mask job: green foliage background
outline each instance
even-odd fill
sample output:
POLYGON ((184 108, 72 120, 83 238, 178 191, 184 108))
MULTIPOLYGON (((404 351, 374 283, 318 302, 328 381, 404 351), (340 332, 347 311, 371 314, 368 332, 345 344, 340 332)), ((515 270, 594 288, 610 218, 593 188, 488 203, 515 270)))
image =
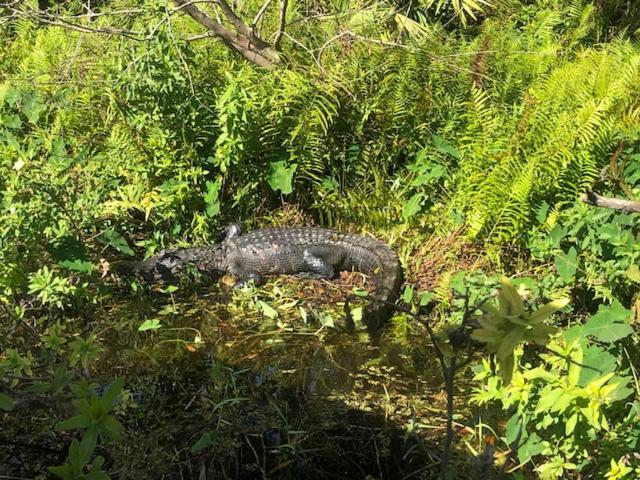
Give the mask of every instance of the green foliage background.
MULTIPOLYGON (((22 19, 0 22, 0 299, 12 322, 24 315, 34 295, 51 312, 73 311, 106 301, 113 293, 100 284, 105 261, 152 255, 162 248, 207 243, 219 227, 241 218, 251 226, 277 222, 282 203, 293 204, 319 224, 372 231, 399 244, 405 260, 433 235, 444 239, 453 232, 485 250, 495 270, 551 264, 537 279, 548 294, 589 292, 590 300, 575 307, 593 311, 617 299, 631 310, 638 297, 638 216, 596 212, 573 202, 580 193, 595 186, 620 197, 620 186, 606 175, 609 160, 619 141, 625 140, 626 182, 637 198, 640 178, 640 48, 636 39, 640 13, 632 4, 581 0, 501 1, 472 16, 458 2, 418 2, 406 11, 386 2, 289 2, 281 65, 269 72, 241 60, 221 43, 211 40, 188 42, 183 38, 200 32, 193 20, 171 12, 169 2, 112 0, 104 11, 137 10, 136 15, 97 16, 90 24, 95 28, 114 24, 147 35, 143 42, 120 36, 82 33, 22 19), (465 21, 452 15, 466 11, 465 21)), ((93 341, 88 330, 72 346, 73 365, 88 366, 93 341)), ((251 1, 237 5, 246 19, 261 6, 251 1)), ((267 15, 263 28, 269 37, 277 28, 276 15, 267 15)), ((561 474, 568 464, 546 468, 561 474)), ((89 457, 78 443, 76 457, 89 457)), ((61 12, 77 13, 73 2, 61 12)), ((622 358, 620 346, 613 346, 616 359, 622 358)))

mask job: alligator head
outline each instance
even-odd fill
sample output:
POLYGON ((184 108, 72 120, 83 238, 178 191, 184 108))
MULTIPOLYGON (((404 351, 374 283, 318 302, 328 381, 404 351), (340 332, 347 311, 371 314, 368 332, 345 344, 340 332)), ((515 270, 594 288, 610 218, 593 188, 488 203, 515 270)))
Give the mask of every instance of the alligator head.
POLYGON ((219 276, 225 271, 226 249, 225 243, 216 245, 169 251, 164 251, 157 255, 141 262, 130 262, 116 266, 117 274, 124 277, 134 277, 144 282, 175 281, 189 266, 193 266, 197 270, 210 275, 219 276))

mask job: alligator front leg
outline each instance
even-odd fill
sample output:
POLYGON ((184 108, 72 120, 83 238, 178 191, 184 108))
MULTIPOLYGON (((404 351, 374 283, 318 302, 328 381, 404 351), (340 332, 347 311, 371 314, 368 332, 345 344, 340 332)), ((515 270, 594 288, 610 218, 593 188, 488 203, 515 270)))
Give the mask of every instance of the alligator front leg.
POLYGON ((218 243, 227 241, 232 240, 241 236, 244 230, 244 226, 242 222, 237 222, 227 226, 221 230, 216 232, 214 236, 214 240, 218 243))
POLYGON ((238 278, 233 287, 234 288, 242 288, 248 285, 252 280, 254 285, 254 286, 258 286, 264 283, 264 277, 260 273, 256 272, 245 272, 238 278))

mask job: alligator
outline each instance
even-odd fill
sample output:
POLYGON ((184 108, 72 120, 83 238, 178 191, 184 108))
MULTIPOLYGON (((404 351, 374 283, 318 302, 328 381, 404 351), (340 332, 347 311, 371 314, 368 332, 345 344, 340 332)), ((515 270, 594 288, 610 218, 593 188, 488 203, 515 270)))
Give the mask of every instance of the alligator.
POLYGON ((118 270, 120 274, 131 275, 146 282, 168 281, 176 279, 188 265, 192 265, 202 272, 217 277, 227 274, 235 276, 237 288, 253 281, 256 286, 262 284, 267 276, 283 274, 296 274, 308 277, 333 279, 342 271, 360 271, 372 277, 376 293, 364 311, 363 320, 370 332, 377 331, 393 312, 393 303, 397 300, 403 277, 403 273, 397 254, 386 244, 372 237, 340 232, 332 229, 311 227, 288 227, 264 228, 244 234, 242 224, 238 223, 229 226, 223 231, 219 242, 209 246, 196 247, 162 252, 144 261, 122 265, 118 270))

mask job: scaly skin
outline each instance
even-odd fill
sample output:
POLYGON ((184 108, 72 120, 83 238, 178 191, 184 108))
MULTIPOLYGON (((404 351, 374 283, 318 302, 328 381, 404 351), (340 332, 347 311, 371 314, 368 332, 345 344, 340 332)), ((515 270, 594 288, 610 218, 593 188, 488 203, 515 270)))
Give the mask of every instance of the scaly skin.
POLYGON ((376 329, 393 313, 390 304, 396 301, 402 281, 402 269, 396 253, 384 243, 371 237, 338 232, 330 229, 305 227, 301 228, 264 228, 243 235, 239 224, 226 228, 226 237, 221 243, 210 246, 191 248, 162 253, 143 262, 126 265, 119 270, 123 274, 132 274, 146 281, 169 280, 178 276, 187 264, 195 265, 199 270, 217 276, 231 273, 241 285, 252 279, 257 284, 261 284, 266 276, 282 274, 307 274, 321 278, 335 278, 340 271, 359 271, 371 275, 375 286, 375 301, 365 311, 364 319, 371 332, 376 329))

